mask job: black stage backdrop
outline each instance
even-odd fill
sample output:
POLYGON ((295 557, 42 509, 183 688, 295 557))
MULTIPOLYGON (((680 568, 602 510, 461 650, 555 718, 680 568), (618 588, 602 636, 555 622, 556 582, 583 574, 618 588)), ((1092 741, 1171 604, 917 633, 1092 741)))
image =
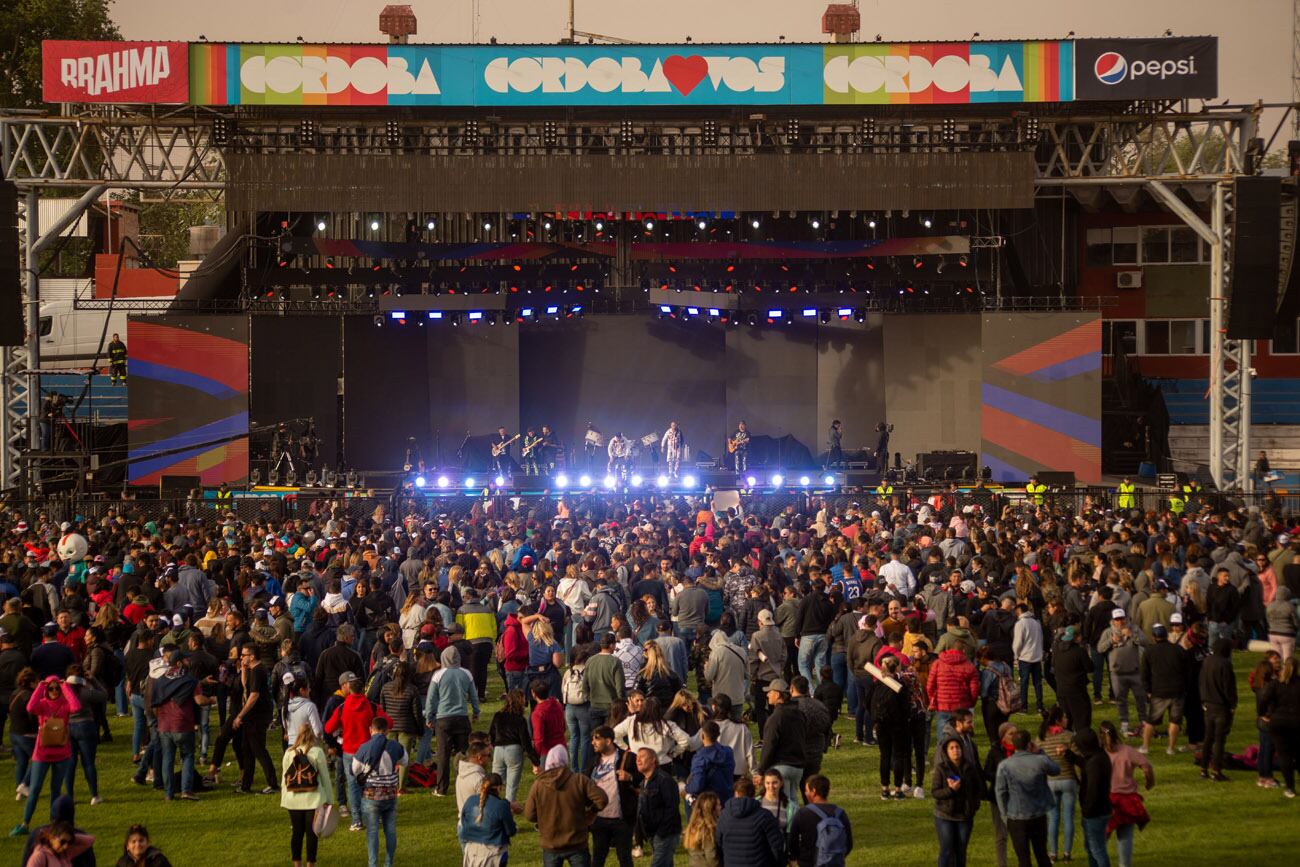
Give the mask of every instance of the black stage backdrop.
POLYGON ((426 450, 431 446, 428 376, 426 357, 429 329, 412 325, 376 327, 371 317, 346 317, 344 331, 345 409, 344 418, 346 461, 349 466, 365 471, 401 469, 408 436, 415 436, 421 449, 426 450))
MULTIPOLYGON (((744 420, 751 434, 780 438, 789 434, 813 450, 817 443, 817 324, 796 322, 783 327, 733 328, 726 331, 726 419, 728 432, 734 430, 739 421, 744 420)), ((752 464, 759 461, 759 456, 752 448, 749 455, 752 464)))
POLYGON ((608 316, 520 329, 519 338, 521 423, 525 426, 551 425, 569 449, 581 453, 581 438, 591 420, 607 437, 617 430, 634 439, 653 432, 661 435, 670 420, 676 420, 683 429, 693 453, 702 450, 716 457, 726 431, 723 408, 726 400, 724 331, 719 327, 640 316, 608 316))
POLYGON ((252 320, 250 422, 254 426, 274 424, 292 418, 314 418, 320 445, 320 465, 338 467, 338 418, 337 379, 343 369, 340 348, 341 320, 335 317, 307 316, 253 316, 252 320))
POLYGON ((503 424, 511 433, 518 431, 520 394, 520 329, 513 327, 480 325, 455 328, 435 327, 424 329, 428 335, 427 366, 430 446, 422 445, 427 466, 458 464, 457 453, 467 435, 487 435, 503 424))

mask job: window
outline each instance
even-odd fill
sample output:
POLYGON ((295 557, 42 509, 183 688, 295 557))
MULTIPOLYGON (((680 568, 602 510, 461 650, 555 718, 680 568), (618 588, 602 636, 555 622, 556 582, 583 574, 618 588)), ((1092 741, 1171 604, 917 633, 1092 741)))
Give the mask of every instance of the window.
POLYGON ((1133 354, 1136 350, 1136 322, 1123 320, 1102 320, 1102 352, 1106 355, 1114 355, 1117 349, 1127 354, 1133 354))
POLYGON ((1085 244, 1085 264, 1093 267, 1176 264, 1192 264, 1209 261, 1210 255, 1209 248, 1193 230, 1182 225, 1166 226, 1135 226, 1087 229, 1085 244))
POLYGON ((50 335, 52 331, 52 317, 48 316, 39 318, 39 337, 45 337, 50 335))
POLYGON ((1171 227, 1170 232, 1170 255, 1169 262, 1174 263, 1195 263, 1199 261, 1200 246, 1199 237, 1193 229, 1186 227, 1171 227))
POLYGON ((1085 264, 1089 266, 1110 266, 1112 262, 1112 230, 1108 227, 1098 229, 1088 229, 1086 233, 1085 256, 1085 264))
POLYGON ((1112 265, 1138 265, 1138 249, 1139 229, 1135 227, 1117 227, 1112 230, 1112 265))
POLYGON ((1169 251, 1169 229, 1165 227, 1143 227, 1141 231, 1142 247, 1142 262, 1148 264, 1163 264, 1170 262, 1169 251))
POLYGON ((1169 329, 1169 322, 1165 320, 1149 320, 1144 322, 1144 347, 1143 354, 1150 355, 1165 355, 1170 354, 1169 329))
POLYGON ((1210 339, 1208 319, 1182 319, 1174 320, 1153 319, 1149 320, 1107 320, 1102 323, 1102 353, 1112 355, 1118 350, 1131 355, 1158 356, 1183 356, 1208 354, 1210 339))
POLYGON ((1270 347, 1270 354, 1276 355, 1283 354, 1300 354, 1300 320, 1290 320, 1286 322, 1279 321, 1275 327, 1274 335, 1270 347))

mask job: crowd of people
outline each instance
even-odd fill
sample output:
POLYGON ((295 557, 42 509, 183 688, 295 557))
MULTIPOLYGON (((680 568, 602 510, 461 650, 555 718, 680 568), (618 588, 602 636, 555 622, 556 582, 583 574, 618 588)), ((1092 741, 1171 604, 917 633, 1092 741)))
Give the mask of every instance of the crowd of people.
MULTIPOLYGON (((236 793, 276 798, 287 815, 293 864, 317 862, 319 841, 338 823, 363 836, 370 866, 395 863, 398 798, 421 789, 455 800, 457 835, 466 867, 505 864, 521 822, 534 824, 545 865, 670 864, 683 848, 691 865, 843 865, 855 846, 854 821, 832 798, 836 782, 822 769, 827 752, 838 749, 878 754, 880 800, 931 799, 938 865, 964 865, 969 846, 991 846, 999 863, 1041 864, 1083 856, 1090 865, 1133 864, 1136 831, 1150 821, 1142 793, 1157 784, 1151 750, 1194 759, 1209 782, 1246 767, 1259 785, 1293 798, 1300 745, 1300 683, 1294 651, 1300 593, 1300 539, 1293 520, 1270 509, 1199 506, 1178 514, 1113 511, 1096 502, 1077 515, 1039 502, 970 502, 953 490, 925 501, 884 493, 861 504, 808 501, 773 514, 714 508, 701 498, 545 500, 503 513, 501 500, 485 500, 461 516, 375 513, 351 518, 343 501, 289 521, 142 519, 126 504, 101 519, 55 523, 42 514, 0 511, 0 727, 7 720, 21 817, 11 834, 30 837, 26 866, 91 863, 96 840, 75 828, 72 791, 80 773, 92 808, 100 803, 96 746, 112 738, 109 716, 130 716, 133 780, 168 801, 203 800, 228 777, 236 793), (1243 648, 1265 651, 1249 677, 1258 747, 1226 755, 1240 699, 1231 654, 1243 648), (1119 723, 1092 720, 1102 700, 1116 703, 1119 723), (32 829, 44 795, 52 821, 32 829), (833 732, 841 715, 852 738, 833 732)), ((127 833, 118 865, 167 865, 141 825, 127 833)))

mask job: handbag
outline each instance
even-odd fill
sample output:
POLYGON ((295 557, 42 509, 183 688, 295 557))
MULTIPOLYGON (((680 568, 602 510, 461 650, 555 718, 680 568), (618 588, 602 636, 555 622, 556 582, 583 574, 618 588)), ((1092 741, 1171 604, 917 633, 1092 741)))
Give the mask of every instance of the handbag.
POLYGON ((332 835, 337 828, 339 815, 338 807, 334 804, 326 803, 316 809, 313 820, 313 832, 318 838, 323 839, 332 835))
POLYGON ((70 740, 67 725, 67 720, 61 717, 50 717, 39 724, 38 735, 38 740, 41 746, 54 748, 66 746, 70 740))

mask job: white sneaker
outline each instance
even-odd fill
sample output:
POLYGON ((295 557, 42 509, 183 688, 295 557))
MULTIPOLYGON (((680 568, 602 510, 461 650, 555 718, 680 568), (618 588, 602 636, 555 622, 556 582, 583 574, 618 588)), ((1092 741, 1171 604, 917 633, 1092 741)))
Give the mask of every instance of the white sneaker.
POLYGON ((25 798, 29 796, 30 791, 28 785, 24 783, 17 786, 17 790, 16 790, 18 798, 25 798))
POLYGON ((1177 755, 1177 751, 1172 748, 1166 748, 1166 755, 1173 756, 1177 755))
POLYGON ((91 806, 96 806, 103 803, 103 798, 100 796, 94 796, 90 802, 91 806))
POLYGON ((350 815, 349 808, 346 804, 339 807, 340 811, 340 816, 347 819, 350 815))
POLYGON ((1149 751, 1147 747, 1143 746, 1138 748, 1138 752, 1145 755, 1149 753, 1149 751))
POLYGON ((920 786, 916 786, 913 790, 913 797, 916 799, 924 799, 925 795, 924 789, 920 786))

